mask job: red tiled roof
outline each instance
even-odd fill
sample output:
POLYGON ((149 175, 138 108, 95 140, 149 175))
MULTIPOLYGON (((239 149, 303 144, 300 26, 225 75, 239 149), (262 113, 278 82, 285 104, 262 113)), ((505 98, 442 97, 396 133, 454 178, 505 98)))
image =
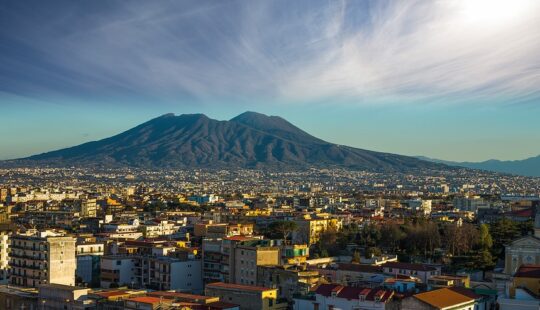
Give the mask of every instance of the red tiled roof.
POLYGON ((467 296, 454 291, 447 288, 443 288, 435 290, 417 294, 414 295, 414 299, 415 298, 434 307, 438 309, 453 307, 470 303, 474 301, 474 299, 467 296))
POLYGON ((482 297, 481 295, 475 294, 472 290, 462 287, 449 287, 449 289, 460 294, 476 300, 481 299, 482 297))
POLYGON ((510 215, 519 217, 523 217, 532 218, 534 213, 532 208, 528 208, 530 209, 518 210, 510 212, 510 215))
POLYGON ((224 239, 236 241, 241 241, 250 240, 254 238, 252 237, 250 237, 241 235, 237 235, 235 236, 225 237, 224 239))
POLYGON ((117 290, 113 291, 105 291, 92 293, 95 295, 100 296, 106 298, 116 296, 126 295, 129 294, 127 291, 123 290, 117 290))
POLYGON ((206 285, 207 288, 216 288, 233 289, 240 290, 253 291, 257 291, 262 292, 270 290, 277 290, 275 289, 257 286, 244 285, 228 283, 218 282, 214 282, 216 283, 211 283, 206 285))
POLYGON ((153 297, 149 297, 143 296, 145 297, 139 297, 129 298, 128 301, 132 301, 140 303, 153 304, 158 303, 162 300, 159 298, 153 297))
POLYGON ((147 293, 148 296, 157 297, 162 297, 166 298, 168 297, 174 299, 174 298, 178 298, 194 300, 204 300, 208 299, 215 298, 215 297, 200 295, 181 293, 177 292, 161 291, 153 291, 155 292, 151 292, 147 293))
POLYGON ((515 274, 514 277, 535 278, 540 278, 540 265, 521 265, 515 274))
POLYGON ((360 294, 361 295, 365 296, 365 300, 373 301, 377 298, 379 298, 380 302, 385 302, 389 300, 393 295, 393 291, 376 288, 373 289, 369 288, 360 288, 354 287, 344 286, 337 284, 321 284, 316 288, 315 293, 323 296, 330 297, 333 292, 336 293, 336 297, 341 298, 352 300, 359 299, 360 294))

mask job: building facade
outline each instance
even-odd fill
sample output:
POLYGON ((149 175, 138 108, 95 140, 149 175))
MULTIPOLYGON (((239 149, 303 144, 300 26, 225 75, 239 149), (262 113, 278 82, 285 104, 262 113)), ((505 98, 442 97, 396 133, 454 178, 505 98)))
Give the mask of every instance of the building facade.
POLYGON ((42 284, 48 284, 52 283, 68 285, 75 285, 75 272, 76 268, 75 247, 75 238, 51 231, 44 231, 40 232, 30 231, 24 234, 16 234, 11 237, 10 248, 10 264, 11 271, 10 284, 15 285, 29 287, 37 287, 42 284))

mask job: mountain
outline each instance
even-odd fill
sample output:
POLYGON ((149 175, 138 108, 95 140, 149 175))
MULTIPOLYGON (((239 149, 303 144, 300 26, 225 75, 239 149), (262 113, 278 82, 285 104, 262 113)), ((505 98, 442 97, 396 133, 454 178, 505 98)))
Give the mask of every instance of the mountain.
POLYGON ((355 169, 378 171, 403 171, 413 169, 449 169, 443 165, 411 157, 371 151, 333 144, 314 137, 298 128, 284 119, 276 116, 269 116, 253 112, 246 112, 228 121, 218 121, 201 114, 186 114, 178 116, 167 114, 154 119, 112 137, 68 148, 32 156, 21 160, 26 162, 68 165, 125 165, 142 167, 211 168, 229 168, 233 167, 256 168, 287 167, 292 168, 325 167, 345 167, 355 169))
POLYGON ((538 156, 521 160, 503 161, 493 159, 481 162, 457 162, 434 159, 422 156, 418 156, 419 159, 454 166, 484 170, 496 172, 513 174, 525 176, 540 177, 540 155, 538 156))

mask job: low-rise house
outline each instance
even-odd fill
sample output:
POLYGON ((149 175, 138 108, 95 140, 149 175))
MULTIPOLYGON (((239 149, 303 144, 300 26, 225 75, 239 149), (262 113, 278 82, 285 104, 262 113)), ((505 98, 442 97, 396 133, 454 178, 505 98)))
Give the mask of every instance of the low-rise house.
POLYGON ((39 297, 38 304, 40 305, 40 309, 44 310, 55 309, 63 309, 76 310, 91 309, 95 308, 94 301, 88 298, 89 287, 88 288, 57 284, 44 284, 39 287, 39 297))
POLYGON ((521 309, 538 309, 540 305, 540 265, 521 265, 510 281, 508 289, 508 296, 501 296, 497 299, 500 310, 521 309))
POLYGON ((429 290, 440 288, 449 287, 470 287, 470 279, 468 275, 461 276, 459 275, 436 275, 429 278, 427 283, 429 290))
POLYGON ((441 267, 439 266, 436 267, 431 265, 423 264, 417 264, 397 262, 389 262, 382 265, 384 273, 390 275, 398 275, 413 276, 419 278, 423 283, 427 283, 428 279, 434 276, 441 274, 441 267))
POLYGON ((352 287, 335 284, 320 284, 317 288, 311 298, 304 298, 300 297, 294 299, 294 310, 321 310, 325 309, 346 310, 367 309, 365 310, 390 309, 390 303, 394 295, 394 291, 377 288, 372 288, 352 287))
POLYGON ((412 277, 402 276, 393 277, 387 278, 384 282, 384 287, 395 291, 401 293, 418 292, 418 285, 422 282, 418 278, 412 277))
POLYGON ((321 277, 318 271, 314 270, 309 270, 296 266, 259 266, 257 269, 257 285, 262 287, 277 288, 278 290, 278 297, 286 299, 291 302, 294 295, 305 295, 320 282, 321 277))
POLYGON ((333 263, 325 268, 319 268, 315 269, 330 282, 339 284, 352 286, 367 285, 369 286, 374 285, 381 284, 387 276, 383 274, 383 268, 380 266, 367 265, 348 263, 333 263))
POLYGON ((246 285, 232 284, 220 282, 207 284, 205 288, 205 295, 219 297, 221 301, 240 305, 240 310, 281 310, 287 309, 288 304, 279 300, 277 296, 277 289, 268 288, 256 286, 246 285))
POLYGON ((471 310, 475 309, 476 302, 475 299, 463 294, 447 288, 443 288, 435 290, 421 293, 405 298, 401 302, 401 310, 471 310))

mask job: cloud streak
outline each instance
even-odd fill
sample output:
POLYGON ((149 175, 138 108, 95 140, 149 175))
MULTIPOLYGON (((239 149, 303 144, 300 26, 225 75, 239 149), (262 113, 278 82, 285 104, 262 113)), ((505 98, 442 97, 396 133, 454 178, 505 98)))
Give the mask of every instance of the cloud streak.
POLYGON ((239 100, 264 99, 287 102, 340 101, 362 104, 412 102, 464 102, 523 101, 540 98, 540 5, 534 0, 495 1, 499 6, 485 2, 485 6, 469 7, 470 0, 442 1, 310 1, 251 1, 205 2, 151 1, 112 2, 108 4, 57 2, 58 7, 36 2, 8 2, 0 6, 0 37, 5 44, 0 45, 0 92, 29 96, 77 96, 81 97, 126 96, 155 98, 164 101, 186 98, 202 101, 225 99, 239 100))

